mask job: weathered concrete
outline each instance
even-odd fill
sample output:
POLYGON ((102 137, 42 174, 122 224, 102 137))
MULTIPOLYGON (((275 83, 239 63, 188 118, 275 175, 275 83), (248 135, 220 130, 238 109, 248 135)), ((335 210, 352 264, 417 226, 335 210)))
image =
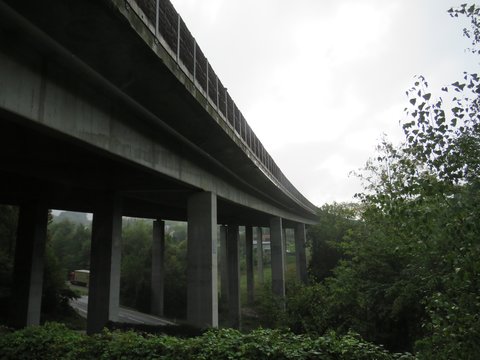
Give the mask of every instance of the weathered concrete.
POLYGON ((117 194, 106 194, 99 202, 93 215, 91 248, 90 263, 90 271, 89 294, 87 324, 87 333, 91 334, 101 331, 108 321, 117 321, 119 308, 120 284, 121 252, 122 213, 121 202, 121 197, 117 194))
POLYGON ((257 264, 258 280, 260 284, 264 284, 264 276, 263 255, 263 231, 262 227, 258 227, 256 228, 257 250, 257 264))
POLYGON ((151 313, 155 315, 162 316, 164 315, 164 295, 165 273, 165 222, 160 220, 153 221, 152 248, 152 264, 151 287, 151 313))
POLYGON ((227 234, 228 228, 223 224, 220 228, 220 279, 221 283, 220 288, 220 296, 222 308, 226 308, 228 305, 228 278, 227 255, 227 234))
POLYGON ((297 277, 300 282, 306 284, 308 280, 306 252, 305 245, 306 247, 306 237, 305 224, 298 223, 295 228, 295 243, 296 263, 297 277))
POLYGON ((272 217, 270 223, 271 258, 272 278, 272 290, 275 296, 281 299, 285 299, 285 279, 284 246, 282 224, 282 219, 278 217, 272 217))
MULTIPOLYGON (((177 93, 160 89, 158 99, 152 102, 146 100, 152 98, 148 92, 136 94, 130 98, 124 93, 129 87, 120 89, 110 83, 104 81, 102 77, 79 60, 81 56, 73 56, 69 50, 46 40, 36 31, 22 28, 17 34, 25 34, 26 39, 16 39, 29 42, 29 54, 17 54, 13 47, 0 48, 0 76, 2 83, 0 90, 0 108, 6 112, 22 118, 22 122, 57 132, 59 136, 78 142, 143 167, 192 187, 216 193, 219 198, 227 200, 234 204, 295 221, 309 223, 313 221, 309 210, 302 208, 291 210, 290 195, 284 194, 272 182, 266 189, 251 187, 249 183, 264 187, 270 183, 263 180, 260 169, 246 181, 224 164, 236 164, 240 161, 251 163, 242 151, 238 150, 227 135, 213 137, 213 132, 223 134, 217 123, 213 123, 208 114, 199 114, 198 105, 191 105, 191 94, 177 93), (177 123, 184 124, 182 130, 190 127, 209 129, 210 133, 199 131, 194 133, 201 138, 194 141, 172 137, 176 130, 167 130, 168 126, 177 123), (168 103, 175 101, 180 104, 177 110, 166 114, 160 113, 166 106, 158 106, 159 99, 168 103), (197 144, 218 144, 212 154, 200 153, 201 148, 197 144), (231 159, 225 158, 221 165, 214 158, 234 153, 231 159), (231 146, 233 152, 224 152, 225 146, 231 146), (45 52, 56 56, 42 57, 45 52), (145 102, 145 107, 137 101, 145 102), (168 119, 168 125, 162 119, 168 119)), ((149 66, 141 69, 155 72, 156 82, 149 81, 145 85, 146 89, 164 83, 162 76, 171 81, 161 63, 157 58, 158 66, 149 66)), ((145 47, 142 53, 153 55, 146 44, 140 44, 138 37, 132 35, 128 39, 135 46, 145 47)), ((117 31, 126 31, 118 21, 118 28, 109 29, 109 37, 117 31)), ((106 72, 105 61, 101 60, 98 65, 106 72)), ((235 166, 236 169, 256 168, 251 166, 235 166)), ((150 77, 144 75, 138 77, 138 81, 150 77)), ((155 59, 145 58, 145 63, 150 63, 155 59)), ((100 57, 94 56, 87 60, 94 61, 100 57)), ((0 17, 0 22, 12 20, 0 17)), ((172 85, 167 85, 168 89, 178 89, 172 85)), ((142 89, 138 83, 134 89, 142 89)), ((113 47, 116 42, 107 42, 113 47)), ((0 41, 8 41, 2 37, 0 41)), ((298 205, 294 200, 294 207, 298 205)))
MULTIPOLYGON (((273 287, 278 296, 284 296, 285 245, 282 241, 282 218, 286 224, 316 222, 315 207, 289 183, 276 166, 273 173, 258 156, 258 143, 247 143, 212 105, 192 79, 170 55, 134 10, 122 0, 72 2, 66 7, 61 0, 51 0, 46 8, 42 2, 21 2, 6 0, 0 2, 0 152, 8 155, 0 165, 0 198, 18 204, 30 200, 30 195, 41 189, 47 196, 47 207, 94 212, 88 333, 99 331, 107 321, 116 319, 119 291, 121 211, 127 216, 188 220, 188 319, 194 326, 218 326, 217 249, 217 205, 223 223, 267 226, 273 216, 272 252, 273 287), (100 199, 106 191, 122 194, 122 203, 113 195, 100 199)), ((227 284, 232 313, 239 314, 235 326, 240 326, 238 291, 230 291, 239 283, 235 264, 230 271, 236 282, 227 284)), ((41 259, 32 259, 35 268, 41 259)), ((259 243, 260 255, 262 240, 260 236, 259 243)))
POLYGON ((228 287, 229 291, 228 298, 228 325, 233 328, 241 329, 241 313, 240 290, 240 274, 239 251, 239 231, 237 225, 228 225, 227 241, 228 275, 228 287))
POLYGON ((192 195, 189 199, 188 204, 188 218, 187 275, 187 319, 190 324, 200 327, 218 327, 218 321, 217 249, 217 203, 216 194, 209 192, 203 192, 192 195))
POLYGON ((247 291, 247 300, 249 304, 253 304, 254 300, 254 280, 253 257, 253 231, 252 226, 245 226, 245 240, 246 262, 246 269, 247 291))
POLYGON ((283 228, 283 259, 284 263, 285 279, 286 277, 288 268, 287 257, 287 245, 288 241, 287 234, 287 229, 285 228, 283 228))
POLYGON ((43 203, 34 200, 30 203, 20 206, 15 253, 15 259, 13 275, 12 298, 12 306, 10 314, 11 325, 15 327, 22 327, 32 325, 39 325, 40 321, 40 316, 42 293, 44 262, 44 256, 48 216, 48 211, 43 203))

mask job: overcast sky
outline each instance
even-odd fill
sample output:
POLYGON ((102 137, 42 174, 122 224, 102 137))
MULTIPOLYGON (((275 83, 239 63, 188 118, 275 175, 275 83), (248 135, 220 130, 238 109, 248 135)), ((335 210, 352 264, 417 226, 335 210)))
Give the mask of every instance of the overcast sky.
POLYGON ((435 89, 460 79, 463 70, 478 71, 478 61, 464 50, 470 43, 462 37, 462 30, 467 22, 450 18, 446 10, 461 3, 448 0, 181 0, 171 0, 250 125, 283 172, 302 193, 317 206, 334 201, 351 201, 354 193, 361 191, 359 181, 348 173, 362 167, 370 156, 374 156, 374 149, 383 133, 395 142, 402 140, 399 122, 404 116, 403 110, 407 104, 405 92, 413 83, 414 75, 424 75, 435 89))

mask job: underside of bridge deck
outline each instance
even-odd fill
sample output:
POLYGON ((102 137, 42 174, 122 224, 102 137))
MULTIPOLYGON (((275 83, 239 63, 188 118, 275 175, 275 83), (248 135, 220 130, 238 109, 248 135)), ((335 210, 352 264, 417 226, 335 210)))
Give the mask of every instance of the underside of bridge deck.
MULTIPOLYGON (((18 204, 40 196, 46 200, 49 208, 88 212, 93 212, 99 195, 108 190, 120 193, 124 200, 123 215, 133 217, 187 221, 187 203, 188 197, 199 191, 192 186, 177 181, 161 174, 75 141, 62 139, 59 135, 36 126, 26 126, 11 114, 0 112, 1 129, 0 134, 0 203, 18 204)), ((235 223, 266 227, 269 223, 269 215, 218 197, 219 224, 235 223)))

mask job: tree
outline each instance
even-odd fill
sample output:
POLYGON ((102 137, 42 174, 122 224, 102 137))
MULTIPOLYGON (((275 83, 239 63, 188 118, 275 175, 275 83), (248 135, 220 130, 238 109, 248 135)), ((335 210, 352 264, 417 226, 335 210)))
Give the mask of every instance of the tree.
POLYGON ((76 223, 65 217, 63 220, 53 221, 49 227, 52 248, 66 279, 68 273, 74 270, 83 269, 89 269, 90 255, 91 231, 91 226, 80 223, 76 223))
POLYGON ((311 250, 311 260, 309 266, 310 275, 314 277, 318 282, 332 275, 332 271, 344 256, 340 247, 340 245, 343 239, 359 229, 358 213, 359 209, 357 204, 349 203, 324 204, 318 211, 318 221, 316 225, 310 227, 307 234, 308 245, 311 250))
POLYGON ((143 312, 150 312, 150 290, 152 247, 152 221, 133 219, 129 219, 124 222, 122 233, 122 253, 121 276, 121 302, 122 304, 136 309, 143 312))
MULTIPOLYGON (((151 221, 136 219, 129 219, 124 222, 122 236, 121 296, 121 303, 125 305, 147 313, 150 311, 151 285, 152 235, 152 225, 151 221)), ((181 318, 186 316, 186 225, 179 223, 170 223, 170 231, 165 234, 165 270, 164 299, 165 315, 170 317, 181 318)))
MULTIPOLYGON (((480 225, 478 221, 480 213, 480 80, 478 74, 463 73, 463 79, 443 88, 443 98, 436 98, 429 90, 428 82, 421 76, 417 77, 414 86, 407 91, 409 106, 406 110, 409 119, 403 123, 406 142, 397 148, 385 141, 379 146, 379 155, 368 163, 363 177, 367 191, 359 196, 366 209, 363 218, 370 229, 368 243, 378 237, 377 245, 388 241, 397 254, 405 255, 398 272, 399 278, 395 283, 404 285, 409 292, 401 291, 395 301, 406 296, 411 299, 413 293, 424 314, 415 331, 423 336, 423 340, 417 342, 417 349, 423 357, 439 359, 464 358, 474 358, 480 349, 478 342, 480 335, 480 285, 479 281, 480 225)), ((466 29, 463 33, 472 40, 472 53, 477 55, 479 40, 479 7, 463 5, 449 11, 454 16, 465 15, 471 19, 472 29, 466 29)))
MULTIPOLYGON (((342 259, 332 271, 333 275, 324 279, 321 283, 295 292, 293 301, 287 301, 287 310, 299 317, 293 324, 304 331, 325 332, 329 327, 343 333, 352 329, 368 340, 383 344, 392 350, 416 350, 422 359, 472 359, 478 357, 480 332, 480 222, 480 79, 478 75, 464 73, 461 80, 443 88, 443 98, 432 95, 425 77, 417 76, 413 87, 407 91, 408 99, 407 116, 402 125, 405 135, 405 141, 396 147, 385 139, 380 143, 375 157, 369 160, 360 175, 364 185, 364 192, 356 196, 361 202, 358 224, 345 233, 335 232, 339 217, 324 217, 323 231, 339 238, 342 259)), ((472 41, 472 54, 478 54, 480 9, 475 6, 463 5, 448 12, 454 17, 465 15, 471 19, 472 28, 463 31, 472 41)), ((313 237, 325 236, 314 228, 313 237)))

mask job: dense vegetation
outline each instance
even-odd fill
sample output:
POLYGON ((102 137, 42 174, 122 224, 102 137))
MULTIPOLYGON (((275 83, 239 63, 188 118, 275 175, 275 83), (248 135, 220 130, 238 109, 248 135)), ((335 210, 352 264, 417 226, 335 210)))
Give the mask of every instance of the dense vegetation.
POLYGON ((166 336, 143 335, 133 332, 113 332, 105 331, 100 335, 89 336, 69 330, 65 326, 57 324, 48 324, 43 327, 33 327, 12 333, 4 332, 0 338, 0 357, 5 360, 32 359, 38 360, 47 359, 177 359, 213 360, 234 359, 283 359, 366 360, 373 359, 384 360, 397 359, 408 360, 414 357, 408 354, 390 354, 380 347, 364 342, 355 335, 337 336, 333 334, 313 338, 305 335, 298 335, 285 331, 259 329, 245 335, 234 329, 210 330, 201 336, 188 339, 166 336))
MULTIPOLYGON (((397 147, 385 140, 378 146, 377 154, 359 175, 363 179, 365 191, 357 196, 360 205, 337 204, 324 206, 320 211, 320 225, 310 232, 314 262, 311 263, 311 272, 322 283, 291 293, 286 324, 299 332, 315 332, 321 334, 331 328, 342 334, 352 328, 365 338, 394 350, 415 350, 420 357, 431 359, 476 359, 480 350, 480 134, 480 80, 477 74, 464 73, 461 80, 443 88, 443 99, 431 94, 426 78, 417 77, 413 87, 407 91, 409 101, 406 120, 402 123, 406 141, 397 147)), ((464 15, 472 19, 472 29, 466 29, 465 33, 472 41, 472 53, 478 54, 480 8, 464 6, 449 11, 453 17, 464 15)))

